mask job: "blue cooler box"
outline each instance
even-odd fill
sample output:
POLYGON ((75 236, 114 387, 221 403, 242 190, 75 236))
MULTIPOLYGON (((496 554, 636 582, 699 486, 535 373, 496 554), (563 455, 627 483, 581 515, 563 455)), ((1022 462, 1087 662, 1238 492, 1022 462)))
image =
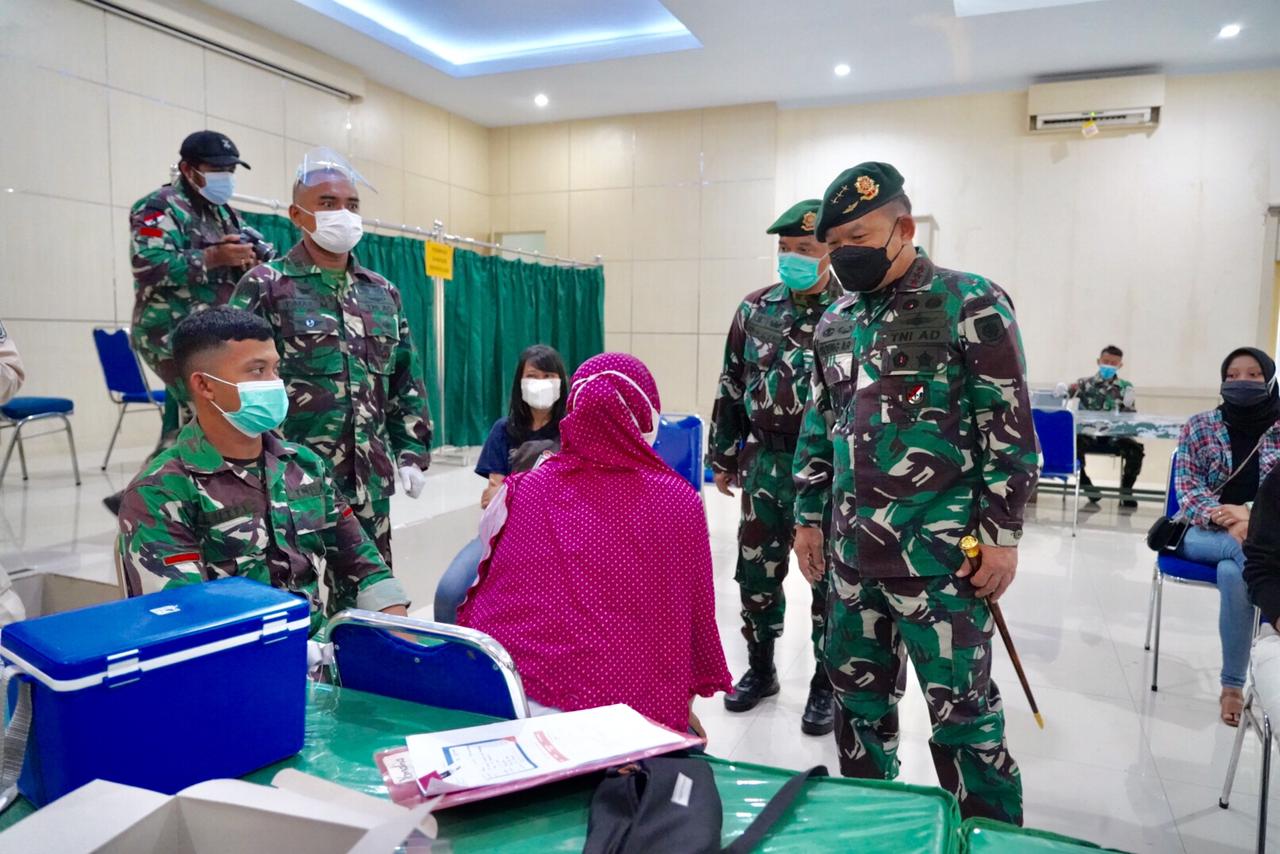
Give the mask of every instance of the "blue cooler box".
POLYGON ((11 624, 0 633, 0 656, 23 674, 9 684, 8 710, 12 713, 20 679, 31 683, 32 724, 18 790, 40 807, 97 778, 171 794, 205 779, 238 777, 299 752, 304 741, 309 610, 306 600, 248 579, 228 578, 11 624))

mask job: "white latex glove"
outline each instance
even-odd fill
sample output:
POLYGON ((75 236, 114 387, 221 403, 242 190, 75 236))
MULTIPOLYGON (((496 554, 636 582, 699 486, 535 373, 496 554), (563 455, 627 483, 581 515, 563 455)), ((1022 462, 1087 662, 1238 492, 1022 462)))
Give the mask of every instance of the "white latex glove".
POLYGON ((1256 695, 1264 710, 1272 717, 1280 710, 1280 637, 1271 626, 1264 626, 1260 636, 1253 646, 1251 661, 1251 667, 1256 695))
POLYGON ((1069 388, 1067 384, 1063 382, 1059 382, 1056 386, 1053 393, 1055 397, 1062 399, 1068 397, 1069 392, 1069 388))
POLYGON ((400 467, 399 471, 402 488, 412 498, 417 499, 421 494, 427 482, 426 476, 420 468, 411 465, 400 467))

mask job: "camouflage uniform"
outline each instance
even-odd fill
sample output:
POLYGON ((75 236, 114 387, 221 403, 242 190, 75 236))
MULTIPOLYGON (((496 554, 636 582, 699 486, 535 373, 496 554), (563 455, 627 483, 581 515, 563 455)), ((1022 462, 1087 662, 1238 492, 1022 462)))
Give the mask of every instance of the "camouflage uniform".
MULTIPOLYGON (((838 295, 834 280, 827 290, 812 296, 794 295, 783 283, 749 294, 739 308, 731 325, 710 430, 708 463, 716 472, 740 474, 742 513, 738 536, 739 550, 735 576, 740 588, 744 635, 749 643, 774 639, 782 634, 785 609, 784 579, 788 572, 791 545, 794 535, 792 463, 812 372, 812 339, 817 320, 838 295)), ((821 661, 821 640, 824 633, 827 586, 825 581, 813 586, 811 613, 815 659, 821 661)))
POLYGON ((313 633, 323 625, 325 616, 353 606, 373 610, 409 602, 399 581, 395 579, 336 488, 324 460, 306 448, 279 440, 271 432, 263 435, 263 457, 251 463, 225 460, 207 439, 198 421, 184 427, 174 447, 158 455, 127 488, 119 515, 121 556, 126 587, 130 596, 231 575, 244 576, 302 596, 310 602, 313 633), (323 610, 317 584, 322 573, 329 592, 328 608, 323 610))
POLYGON ((225 236, 240 233, 241 225, 235 211, 228 206, 214 206, 194 191, 181 176, 135 203, 130 213, 132 270, 135 283, 135 303, 130 340, 141 358, 165 382, 167 399, 163 445, 169 445, 179 422, 190 421, 189 398, 174 365, 170 337, 178 322, 197 310, 227 303, 246 268, 222 267, 207 271, 204 265, 204 249, 222 242, 225 236))
MULTIPOLYGON (((1142 443, 1134 439, 1125 437, 1098 437, 1080 434, 1077 437, 1077 451, 1081 469, 1081 483, 1084 488, 1092 487, 1092 483, 1085 471, 1085 454, 1100 454, 1118 456, 1122 459, 1121 489, 1123 494, 1129 495, 1140 473, 1146 450, 1142 443)), ((1095 374, 1081 379, 1069 386, 1068 396, 1079 399, 1081 409, 1093 411, 1122 412, 1137 412, 1132 383, 1117 377, 1105 379, 1095 374)))
POLYGON ((389 506, 398 466, 413 465, 425 470, 430 464, 431 427, 423 378, 398 290, 384 278, 356 263, 353 253, 346 270, 325 270, 315 265, 301 241, 285 257, 254 268, 240 281, 230 304, 257 312, 273 327, 276 345, 281 357, 279 372, 288 389, 291 409, 281 429, 286 439, 306 445, 330 462, 334 477, 387 564, 391 565, 389 506))
POLYGON ((933 724, 931 747, 940 782, 959 797, 963 813, 1021 822, 1021 776, 1006 747, 1000 695, 990 677, 992 619, 987 601, 975 597, 971 584, 955 576, 963 561, 958 540, 971 532, 987 545, 1016 546, 1021 536, 1023 507, 1036 482, 1038 453, 1027 392, 1023 354, 1012 306, 1002 289, 979 276, 937 268, 921 253, 900 281, 875 292, 842 296, 824 315, 815 331, 813 388, 796 457, 796 515, 802 524, 819 525, 833 503, 829 553, 832 582, 825 655, 838 699, 837 736, 842 774, 891 779, 897 774, 897 703, 905 684, 905 656, 910 656, 927 699, 933 724))

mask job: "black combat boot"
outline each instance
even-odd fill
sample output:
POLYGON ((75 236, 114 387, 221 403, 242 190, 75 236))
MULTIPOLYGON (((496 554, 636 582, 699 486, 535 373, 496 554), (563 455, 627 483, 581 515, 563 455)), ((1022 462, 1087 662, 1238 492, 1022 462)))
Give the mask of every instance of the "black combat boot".
POLYGON ((731 712, 744 712, 753 708, 765 697, 776 695, 780 689, 774 664, 774 639, 757 643, 749 643, 749 668, 735 686, 733 693, 724 695, 724 707, 731 712))
POLYGON ((832 686, 823 664, 819 663, 811 683, 801 725, 802 732, 808 735, 826 735, 834 730, 834 702, 832 686))

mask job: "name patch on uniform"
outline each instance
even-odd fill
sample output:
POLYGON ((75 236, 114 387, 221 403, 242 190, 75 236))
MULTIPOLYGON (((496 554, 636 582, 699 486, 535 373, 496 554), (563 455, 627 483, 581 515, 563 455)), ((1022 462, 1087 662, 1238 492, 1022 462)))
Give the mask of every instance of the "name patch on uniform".
POLYGON ((825 359, 842 353, 853 352, 853 343, 854 322, 845 320, 834 322, 821 329, 817 336, 816 343, 816 351, 820 359, 825 359))
POLYGON ((753 315, 748 318, 745 327, 747 334, 767 343, 778 343, 783 339, 787 325, 786 317, 753 315))
POLYGON ((245 502, 240 504, 222 508, 218 510, 203 514, 201 518, 205 525, 212 527, 237 518, 251 516, 253 509, 253 503, 245 502))
POLYGON ((310 482, 301 484, 293 489, 288 491, 288 498, 301 498, 310 497, 323 494, 324 490, 324 483, 320 480, 315 480, 310 482))

